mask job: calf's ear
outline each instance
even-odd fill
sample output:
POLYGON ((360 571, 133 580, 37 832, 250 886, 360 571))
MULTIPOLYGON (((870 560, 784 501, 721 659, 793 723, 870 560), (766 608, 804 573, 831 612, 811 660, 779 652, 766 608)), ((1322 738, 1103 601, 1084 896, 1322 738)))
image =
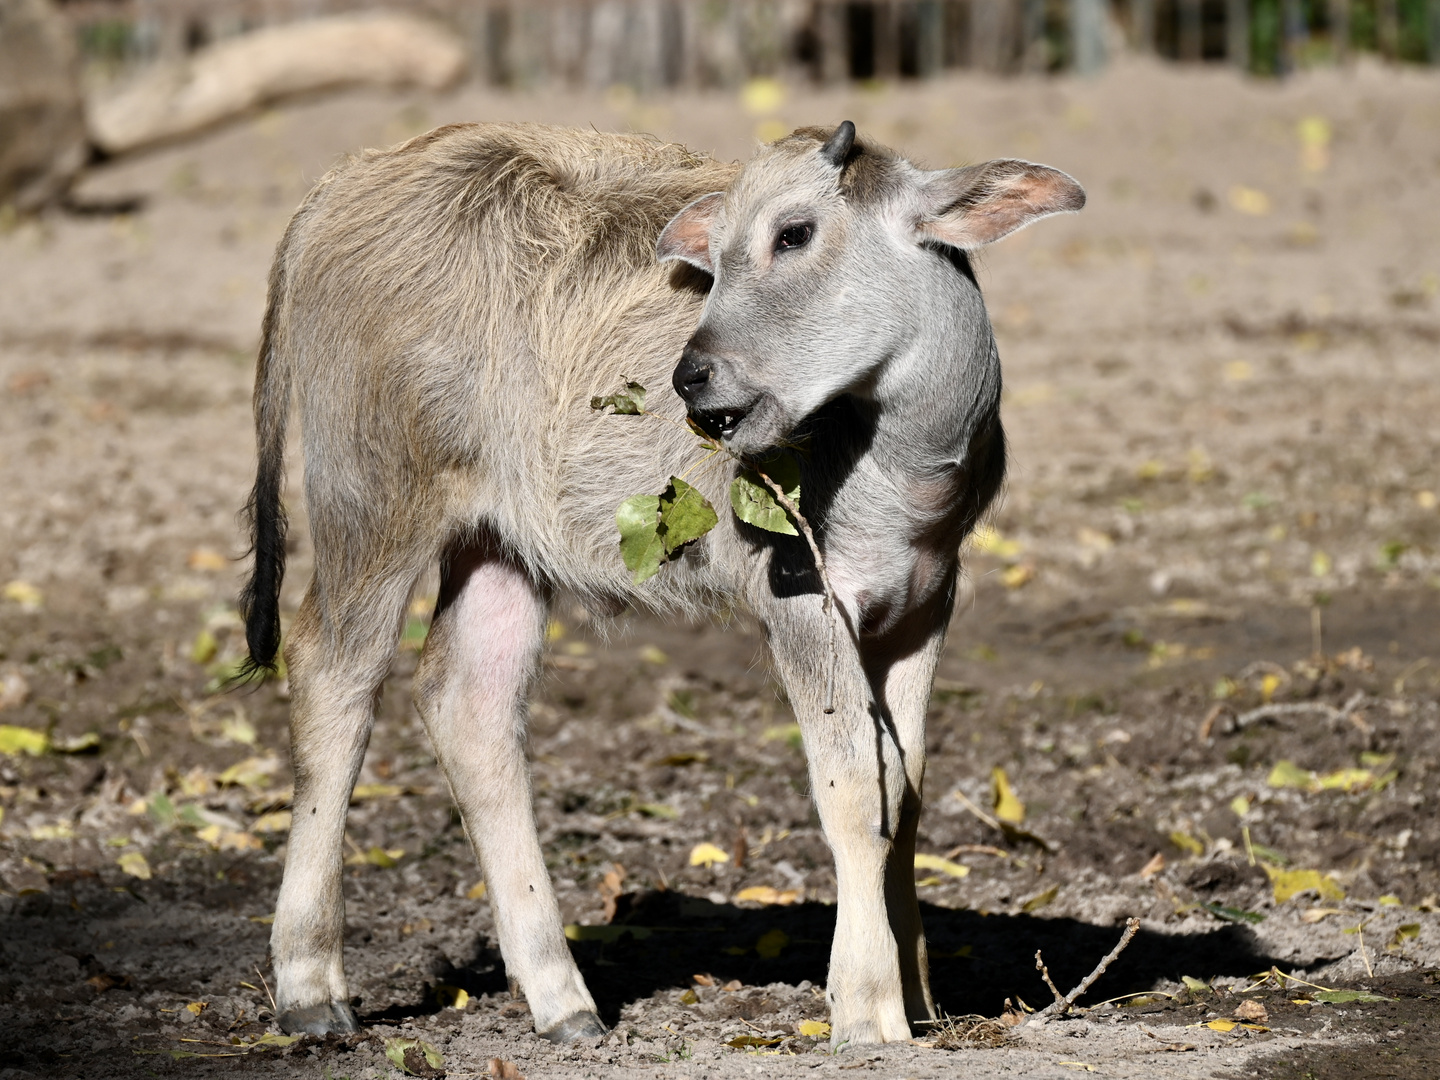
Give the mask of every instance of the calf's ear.
POLYGON ((1053 214, 1078 211, 1085 205, 1086 195, 1079 183, 1065 173, 1049 167, 1015 159, 1001 159, 967 167, 927 173, 921 184, 921 216, 917 226, 921 234, 961 249, 974 249, 995 241, 1039 219, 1053 214))
POLYGON ((685 262, 705 272, 714 274, 709 252, 710 232, 723 201, 724 192, 714 192, 691 202, 672 218, 662 231, 657 241, 656 254, 661 263, 677 260, 685 262))

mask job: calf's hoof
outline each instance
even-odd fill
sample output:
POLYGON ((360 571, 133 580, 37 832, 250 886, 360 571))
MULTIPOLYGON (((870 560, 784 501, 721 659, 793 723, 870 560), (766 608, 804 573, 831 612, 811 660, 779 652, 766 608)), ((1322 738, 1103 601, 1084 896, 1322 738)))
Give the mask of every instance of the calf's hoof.
POLYGON ((278 1022, 282 1030, 289 1034, 307 1034, 322 1036, 331 1033, 344 1035, 359 1032, 360 1026, 348 1003, 331 1001, 315 1005, 287 1010, 279 1015, 278 1022))
POLYGON ((542 1037, 556 1044, 567 1044, 583 1039, 600 1038, 605 1036, 609 1030, 595 1013, 587 1011, 575 1013, 548 1030, 539 1033, 542 1037))

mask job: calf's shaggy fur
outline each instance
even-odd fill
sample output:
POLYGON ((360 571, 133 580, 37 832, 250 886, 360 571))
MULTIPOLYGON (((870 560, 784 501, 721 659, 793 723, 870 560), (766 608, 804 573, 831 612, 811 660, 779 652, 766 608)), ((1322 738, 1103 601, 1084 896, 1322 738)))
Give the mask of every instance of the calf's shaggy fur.
MULTIPOLYGON (((256 564, 244 598, 252 663, 271 666, 279 646, 285 426, 292 395, 301 421, 315 574, 286 638, 292 695, 293 823, 272 938, 279 1020, 288 1031, 353 1031, 343 964, 342 848, 346 810, 416 578, 438 562, 442 588, 415 681, 415 698, 488 883, 501 952, 543 1035, 562 1041, 605 1031, 568 948, 534 825, 524 745, 527 697, 538 667, 549 600, 562 589, 605 614, 633 604, 675 612, 740 601, 758 617, 803 732, 815 802, 836 862, 839 912, 827 987, 836 1042, 901 1041, 934 1013, 912 869, 924 767, 924 715, 953 600, 960 543, 993 498, 1005 469, 998 354, 965 252, 1047 214, 1081 207, 1084 193, 1064 173, 1015 160, 929 173, 856 136, 848 122, 834 132, 806 128, 762 149, 744 169, 645 138, 527 126, 459 124, 345 163, 317 184, 291 222, 274 261, 255 396, 260 468, 251 502, 256 564), (679 422, 688 411, 743 457, 783 444, 800 446, 802 504, 824 550, 846 634, 835 665, 833 713, 822 708, 830 659, 821 584, 802 539, 759 531, 729 516, 649 582, 634 586, 617 550, 613 512, 628 495, 657 490, 695 461, 695 439, 678 423, 603 416, 588 405, 629 378, 649 387, 648 408, 679 422)), ((721 509, 731 472, 712 467, 693 481, 721 509)))

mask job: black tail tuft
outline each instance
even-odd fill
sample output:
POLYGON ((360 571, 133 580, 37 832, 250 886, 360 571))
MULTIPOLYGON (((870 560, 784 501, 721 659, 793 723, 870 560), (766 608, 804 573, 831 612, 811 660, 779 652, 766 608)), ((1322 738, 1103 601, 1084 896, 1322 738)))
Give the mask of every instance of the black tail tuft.
POLYGON ((251 526, 254 566, 240 598, 240 609, 245 622, 249 655, 238 675, 245 680, 262 672, 275 673, 281 640, 280 592, 285 570, 287 518, 281 500, 284 467, 277 448, 262 447, 257 480, 245 510, 251 526))

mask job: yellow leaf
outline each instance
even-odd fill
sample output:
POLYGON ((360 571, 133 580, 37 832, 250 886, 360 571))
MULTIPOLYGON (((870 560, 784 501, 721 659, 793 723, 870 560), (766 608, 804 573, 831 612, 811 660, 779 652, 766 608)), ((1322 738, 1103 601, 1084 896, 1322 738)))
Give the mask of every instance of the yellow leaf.
POLYGON ((221 831, 221 827, 217 824, 212 824, 196 831, 196 837, 204 842, 218 848, 221 831))
POLYGON ((252 831, 256 833, 271 833, 286 832, 291 828, 292 820, 292 812, 288 810, 279 810, 261 816, 252 824, 252 831))
POLYGON ((1025 816, 1025 806, 1014 793, 1003 768, 997 766, 992 769, 992 788, 994 813, 999 820, 1017 825, 1023 823, 1025 816))
POLYGON ((1024 902, 1021 909, 1025 913, 1031 913, 1051 904, 1058 895, 1060 886, 1056 885, 1024 902))
POLYGON ((1401 902, 1399 898, 1392 894, 1386 894, 1378 898, 1378 904, 1382 906, 1400 906, 1401 902))
POLYGON ((1302 922, 1309 924, 1317 923, 1327 917, 1333 915, 1342 914, 1344 910, 1335 908, 1313 907, 1301 913, 1301 918, 1302 922))
POLYGON ((19 580, 13 580, 4 586, 3 591, 4 598, 17 604, 24 610, 28 612, 35 612, 41 608, 43 601, 43 595, 39 589, 29 583, 19 580))
POLYGON ((1275 903, 1280 904, 1303 892, 1314 891, 1324 900, 1338 901, 1345 897, 1344 889, 1331 877, 1323 875, 1317 870, 1284 870, 1262 862, 1263 869, 1271 880, 1275 903))
POLYGON ((44 732, 13 725, 0 725, 0 752, 13 756, 23 753, 33 756, 43 755, 49 747, 49 738, 44 732))
POLYGON ((689 857, 689 865, 709 868, 718 862, 729 862, 730 855, 714 844, 703 842, 692 848, 689 857))
POLYGON ((1311 574, 1315 577, 1324 577, 1330 574, 1333 567, 1333 562, 1330 556, 1323 551, 1317 550, 1312 554, 1311 563, 1311 574))
POLYGON ((185 1009, 197 1017, 204 1011, 208 1004, 205 1002, 191 1002, 186 1005, 185 1009))
POLYGON ((385 850, 373 845, 366 851, 356 853, 345 860, 346 864, 359 866, 368 865, 373 865, 383 869, 393 868, 405 854, 405 850, 400 848, 385 850))
POLYGON ((1169 835, 1170 842, 1182 850, 1194 855, 1199 856, 1204 855, 1205 847, 1203 843, 1186 832, 1179 830, 1174 830, 1169 835))
POLYGON ((1218 1018, 1207 1022, 1203 1025, 1218 1032, 1229 1032, 1240 1026, 1237 1021, 1225 1018, 1218 1018))
POLYGON ((976 529, 971 535, 970 542, 973 547, 985 553, 1006 561, 1012 561, 1018 558, 1022 551, 1022 545, 1016 540, 1003 538, 1001 534, 991 526, 987 525, 976 529))
POLYGON ((1339 789, 1347 792, 1367 789, 1374 785, 1375 778, 1370 769, 1344 768, 1318 777, 1315 783, 1320 790, 1339 789))
POLYGON ((218 652, 219 646, 216 636, 208 629, 202 629, 197 634, 191 646, 189 655, 193 663, 204 665, 214 659, 218 652))
POLYGON ((1269 196, 1261 190, 1237 184, 1231 187, 1228 194, 1231 206, 1239 212, 1251 216, 1264 216, 1270 214, 1272 206, 1269 196))
POLYGON ((1009 566, 1001 575, 1001 579, 1004 586, 1009 589, 1018 589, 1029 583, 1034 577, 1036 572, 1034 566, 1027 563, 1009 566))
POLYGON ((736 902, 754 902, 766 905, 788 905, 797 901, 800 897, 800 890, 778 890, 770 886, 752 886, 739 891, 734 898, 736 902))
POLYGON ((272 774, 279 769, 279 759, 272 757, 264 758, 250 757, 223 771, 216 780, 220 786, 240 786, 253 791, 269 786, 272 774))
POLYGON ((758 955, 763 958, 770 959, 777 957, 790 940, 786 933, 778 929, 768 931, 758 939, 755 948, 758 955))
POLYGON ((652 645, 646 645, 639 650, 639 657, 643 662, 655 665, 663 665, 669 662, 668 656, 660 649, 652 645))
POLYGON ((53 825, 43 825, 32 827, 30 831, 31 840, 64 840, 73 839, 75 835, 73 828, 69 823, 61 822, 53 825))
POLYGON ((811 1020, 806 1020, 797 1025, 797 1033, 805 1037, 814 1038, 821 1038, 828 1037, 832 1031, 829 1024, 821 1021, 811 1020))
POLYGON ((1269 673, 1263 677, 1261 685, 1261 691, 1262 701, 1268 704, 1271 700, 1275 691, 1281 684, 1281 677, 1273 673, 1269 673))
POLYGON ((1182 976, 1182 981, 1187 989, 1193 994, 1198 993, 1208 992, 1212 989, 1209 984, 1203 980, 1189 976, 1182 976))
POLYGON ((752 115, 763 115, 778 111, 785 101, 785 86, 774 78, 761 77, 751 79, 744 84, 741 91, 741 102, 746 111, 752 115))
POLYGON ((1275 764, 1267 778, 1267 785, 1276 788, 1296 788, 1304 790, 1311 790, 1315 782, 1314 774, 1300 768, 1288 760, 1281 760, 1275 764))
POLYGON ((1246 797, 1242 795, 1234 797, 1231 801, 1229 805, 1232 811, 1239 817, 1244 817, 1250 811, 1250 800, 1246 797))
POLYGON ((486 882, 482 880, 470 888, 465 894, 467 899, 474 900, 484 899, 487 894, 487 887, 486 882))
POLYGON ((435 995, 438 1002, 443 1008, 453 1008, 457 1010, 463 1010, 467 1007, 470 996, 465 989, 444 984, 438 984, 435 988, 435 995))
POLYGON ((937 855, 918 853, 914 856, 914 869, 934 871, 948 875, 955 878, 963 878, 969 874, 970 867, 956 863, 937 855))
POLYGON ((1254 375, 1253 366, 1248 362, 1243 360, 1237 360, 1226 363, 1223 370, 1225 380, 1232 382, 1243 382, 1252 379, 1254 375))
POLYGON ((122 854, 117 860, 117 864, 124 873, 142 880, 150 880, 152 876, 152 871, 143 853, 135 851, 122 854))

